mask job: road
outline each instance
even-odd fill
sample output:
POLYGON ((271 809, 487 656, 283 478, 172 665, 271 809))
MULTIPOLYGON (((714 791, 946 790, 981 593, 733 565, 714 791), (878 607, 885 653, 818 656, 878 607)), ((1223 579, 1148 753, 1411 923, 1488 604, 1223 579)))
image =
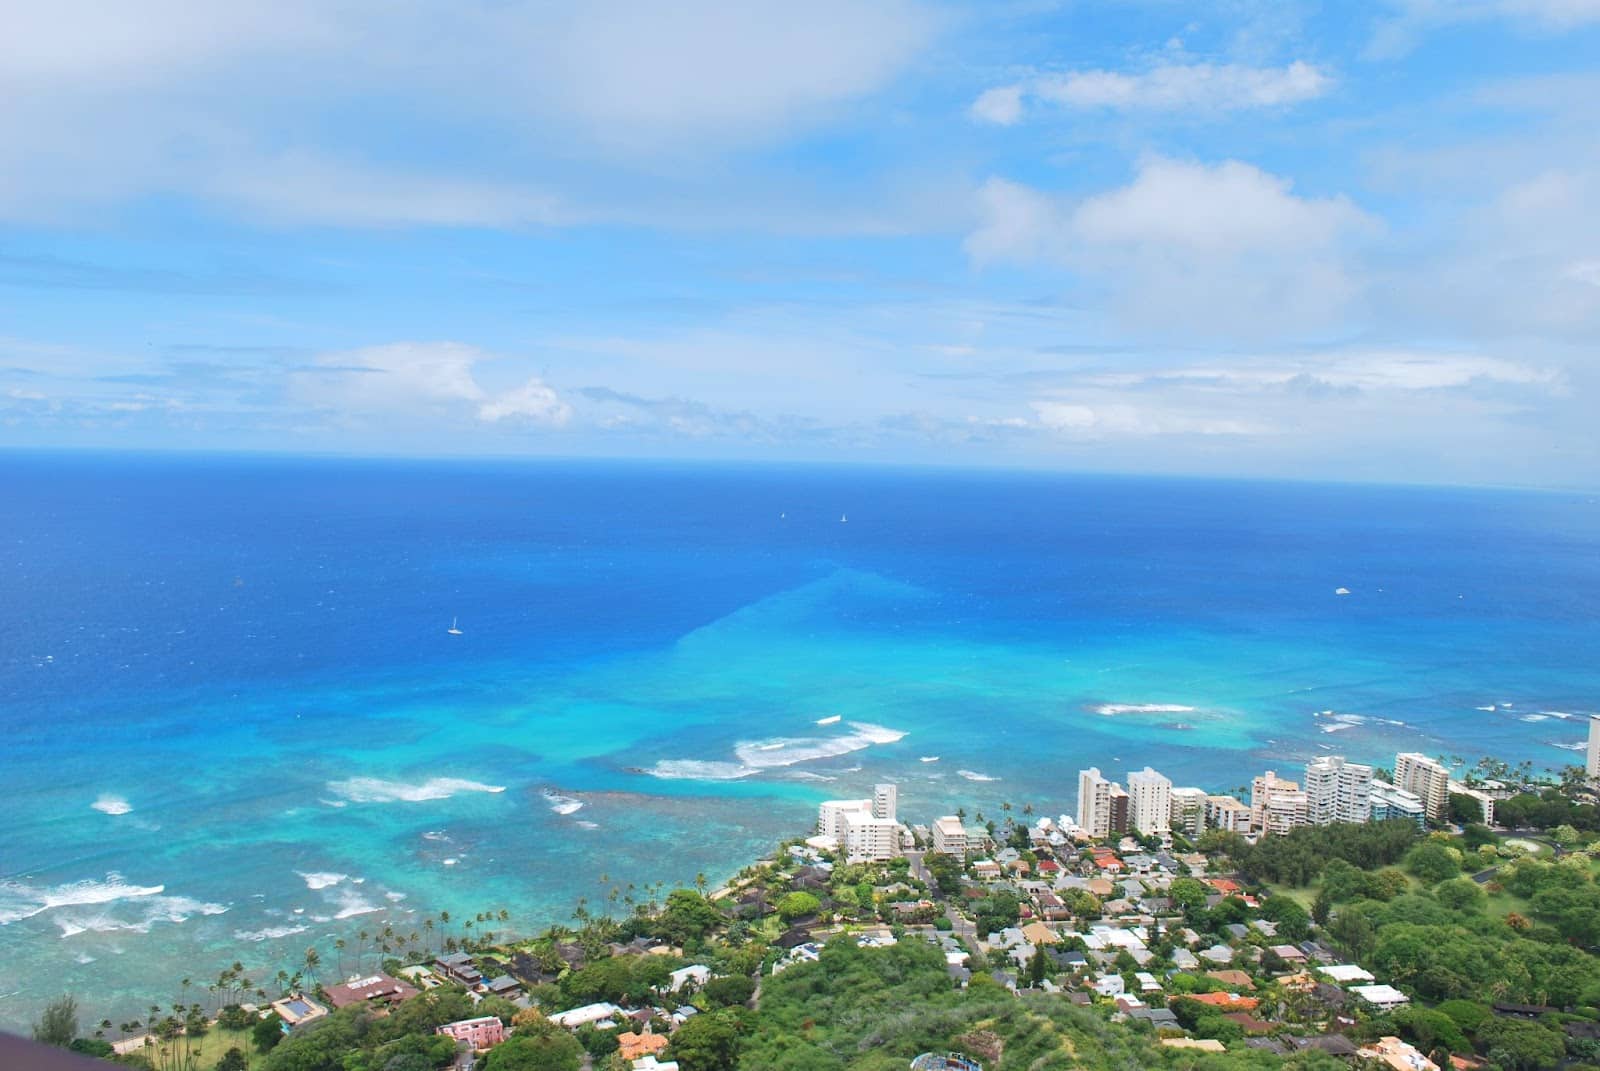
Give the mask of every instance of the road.
POLYGON ((910 865, 911 873, 927 885, 934 900, 942 906, 945 916, 952 924, 952 934, 963 943, 974 956, 983 954, 983 947, 978 938, 975 925, 964 917, 939 891, 930 873, 923 863, 924 851, 909 851, 904 854, 910 865))

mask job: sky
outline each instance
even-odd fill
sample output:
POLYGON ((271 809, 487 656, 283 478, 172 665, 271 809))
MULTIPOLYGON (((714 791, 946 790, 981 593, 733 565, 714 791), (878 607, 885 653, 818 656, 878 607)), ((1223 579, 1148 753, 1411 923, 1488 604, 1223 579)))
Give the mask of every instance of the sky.
POLYGON ((1301 478, 1595 487, 1600 463, 1600 0, 1110 0, 626 2, 294 0, 0 0, 0 447, 283 451, 391 455, 602 456, 945 464, 1301 478))

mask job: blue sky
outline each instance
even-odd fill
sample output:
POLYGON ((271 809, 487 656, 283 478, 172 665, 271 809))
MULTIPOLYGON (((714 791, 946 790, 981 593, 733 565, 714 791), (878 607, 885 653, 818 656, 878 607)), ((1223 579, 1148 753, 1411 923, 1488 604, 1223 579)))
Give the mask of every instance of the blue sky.
POLYGON ((1481 0, 925 3, 918 0, 538 4, 256 0, 104 2, 0 5, 0 445, 435 454, 640 456, 913 462, 1352 479, 1594 486, 1600 462, 1600 0, 1481 0))

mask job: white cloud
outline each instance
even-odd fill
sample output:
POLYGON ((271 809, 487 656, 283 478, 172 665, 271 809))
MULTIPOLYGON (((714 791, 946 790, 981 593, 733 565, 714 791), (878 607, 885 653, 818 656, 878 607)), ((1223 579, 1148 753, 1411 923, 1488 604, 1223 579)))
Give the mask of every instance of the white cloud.
POLYGON ((1166 64, 1135 74, 1104 70, 1090 70, 1038 76, 1024 83, 993 88, 978 96, 970 111, 977 118, 1007 126, 1021 119, 1024 97, 1065 108, 1208 113, 1246 109, 1282 107, 1321 97, 1333 87, 1332 76, 1302 60, 1280 67, 1253 67, 1235 64, 1166 64))
POLYGON ((1391 0, 1392 15, 1380 21, 1366 51, 1373 58, 1398 58, 1411 50, 1422 35, 1435 28, 1469 22, 1500 21, 1524 31, 1542 34, 1565 32, 1600 22, 1600 0, 1391 0))
POLYGON ((526 420, 535 423, 560 426, 568 422, 572 415, 572 408, 551 388, 538 378, 527 380, 522 386, 483 403, 478 410, 479 419, 496 423, 506 420, 526 420))
POLYGON ((990 179, 978 192, 980 226, 967 239, 966 248, 975 261, 1044 261, 1072 269, 1081 288, 1106 289, 1131 325, 1147 330, 1208 330, 1250 335, 1283 329, 1301 332, 1322 327, 1350 302, 1358 289, 1345 264, 1345 247, 1379 229, 1376 222, 1344 197, 1299 197, 1288 180, 1235 160, 1212 165, 1150 157, 1127 186, 1082 199, 1059 198, 999 178, 990 179))
POLYGON ((484 389, 475 375, 476 368, 502 359, 477 348, 457 342, 404 342, 321 355, 312 365, 290 373, 288 394, 292 403, 339 417, 430 416, 445 419, 461 419, 469 415, 486 424, 516 419, 555 427, 567 423, 572 409, 540 377, 531 377, 517 387, 496 394, 484 389))
POLYGON ((1006 126, 1013 125, 1021 119, 1024 87, 1019 84, 990 88, 979 95, 968 110, 975 119, 1006 126))
POLYGON ((1048 429, 1071 437, 1093 439, 1124 437, 1174 436, 1260 436, 1274 433, 1275 429, 1264 423, 1208 416, 1202 411, 1189 411, 1158 406, 1111 402, 1090 405, 1053 401, 1036 401, 1031 404, 1041 424, 1048 429))
POLYGON ((65 0, 59 4, 8 5, 0 51, 0 219, 76 218, 79 208, 155 194, 201 196, 287 221, 362 225, 570 223, 582 218, 565 201, 611 194, 618 166, 656 178, 835 119, 842 109, 888 85, 932 38, 939 20, 915 0, 832 0, 800 5, 764 0, 732 6, 705 0, 663 5, 634 0, 558 5, 482 1, 382 4, 372 0, 240 0, 196 6, 173 0, 120 4, 65 0), (446 145, 418 167, 401 146, 446 145), (587 181, 605 163, 607 183, 587 181))

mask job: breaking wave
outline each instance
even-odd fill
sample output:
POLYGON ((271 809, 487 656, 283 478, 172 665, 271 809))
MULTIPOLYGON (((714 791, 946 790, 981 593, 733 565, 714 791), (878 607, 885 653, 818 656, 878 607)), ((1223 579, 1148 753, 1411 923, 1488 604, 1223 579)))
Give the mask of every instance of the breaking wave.
POLYGON ((1198 709, 1192 706, 1177 704, 1130 704, 1109 703, 1092 706, 1091 710, 1095 713, 1108 716, 1141 713, 1192 713, 1198 709))
POLYGON ((326 786, 332 793, 351 802, 363 803, 416 802, 445 799, 464 792, 499 793, 506 791, 504 787, 465 779, 444 777, 431 778, 419 784, 368 777, 358 777, 330 783, 326 786))
POLYGON ((133 810, 131 804, 124 798, 108 794, 103 794, 90 806, 95 810, 105 814, 113 816, 127 814, 133 810))
POLYGON ((970 781, 979 782, 993 782, 1001 779, 998 777, 989 775, 966 769, 959 769, 958 775, 970 781))
POLYGON ((12 881, 0 883, 0 925, 7 925, 57 908, 108 904, 123 900, 158 896, 166 890, 163 885, 143 886, 131 885, 119 874, 112 872, 99 881, 88 880, 47 888, 39 888, 12 881))
POLYGON ((235 930, 233 936, 236 940, 257 943, 269 940, 274 940, 306 932, 309 927, 302 925, 286 925, 288 926, 268 927, 255 931, 235 930))
POLYGON ((550 809, 558 815, 572 815, 584 807, 584 802, 575 797, 560 794, 547 789, 541 791, 540 795, 550 805, 550 809))

